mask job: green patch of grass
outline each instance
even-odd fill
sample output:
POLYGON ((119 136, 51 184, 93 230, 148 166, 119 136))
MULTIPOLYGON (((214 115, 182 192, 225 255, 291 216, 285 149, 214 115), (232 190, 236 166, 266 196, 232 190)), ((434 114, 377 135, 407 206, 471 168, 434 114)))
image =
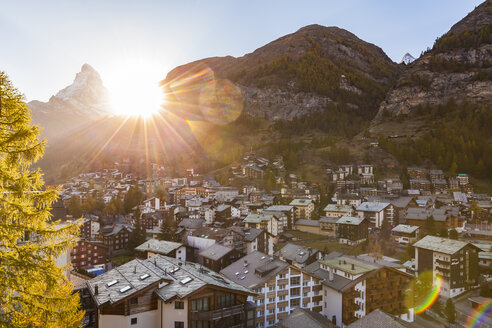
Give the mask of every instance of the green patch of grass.
POLYGON ((114 265, 119 266, 124 264, 134 259, 134 256, 126 255, 117 255, 119 256, 112 257, 111 260, 114 265))
POLYGON ((490 180, 482 179, 478 179, 471 177, 470 176, 470 181, 473 185, 474 187, 474 191, 478 193, 483 193, 492 194, 492 183, 490 180))

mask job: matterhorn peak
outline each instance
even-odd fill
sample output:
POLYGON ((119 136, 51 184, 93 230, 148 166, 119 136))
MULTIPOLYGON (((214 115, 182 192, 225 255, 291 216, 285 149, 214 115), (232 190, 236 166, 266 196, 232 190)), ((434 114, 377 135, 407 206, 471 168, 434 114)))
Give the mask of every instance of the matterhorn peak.
POLYGON ((400 64, 404 64, 407 65, 413 62, 414 60, 415 62, 415 58, 409 53, 406 53, 403 57, 400 63, 400 64))

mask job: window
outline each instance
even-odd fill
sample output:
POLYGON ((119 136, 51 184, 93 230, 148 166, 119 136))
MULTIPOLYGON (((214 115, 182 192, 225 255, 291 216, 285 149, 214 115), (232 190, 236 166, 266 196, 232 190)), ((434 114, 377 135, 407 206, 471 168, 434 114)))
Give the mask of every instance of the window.
POLYGON ((131 305, 135 305, 138 304, 138 297, 135 297, 130 299, 130 303, 131 305))
POLYGON ((210 328, 210 322, 208 321, 193 321, 193 319, 190 323, 190 327, 193 328, 210 328))
POLYGON ((184 309, 184 302, 182 301, 175 301, 175 309, 184 309))
POLYGON ((228 307, 235 305, 235 294, 227 293, 229 294, 218 295, 217 298, 217 308, 221 308, 228 307))
POLYGON ((176 328, 184 328, 184 322, 180 321, 175 321, 174 326, 176 328))
POLYGON ((286 297, 284 294, 283 296, 279 296, 279 301, 285 301, 286 297))
POLYGON ((269 303, 274 303, 275 302, 275 298, 269 298, 269 303))
POLYGON ((133 325, 137 324, 137 318, 131 318, 131 325, 133 325))
POLYGON ((291 297, 298 296, 300 296, 300 288, 292 288, 290 293, 291 295, 291 297))
POLYGON ((300 302, 300 299, 294 299, 289 303, 291 303, 291 307, 294 307, 299 306, 300 302))
POLYGON ((293 285, 299 285, 300 283, 300 277, 291 277, 290 280, 290 284, 293 285))
POLYGON ((273 291, 275 287, 273 286, 269 286, 269 291, 273 291))
POLYGON ((210 298, 207 297, 203 298, 192 300, 192 311, 208 311, 209 309, 209 299, 210 298))

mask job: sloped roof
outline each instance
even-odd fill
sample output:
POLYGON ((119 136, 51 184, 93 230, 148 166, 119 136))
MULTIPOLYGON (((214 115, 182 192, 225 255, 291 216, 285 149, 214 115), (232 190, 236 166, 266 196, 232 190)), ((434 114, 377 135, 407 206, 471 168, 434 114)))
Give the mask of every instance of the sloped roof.
POLYGON ((390 203, 388 202, 363 202, 365 203, 361 203, 356 209, 357 211, 372 212, 379 212, 383 211, 386 207, 390 205, 390 203))
POLYGON ((96 277, 87 282, 88 288, 97 305, 100 306, 107 303, 113 304, 122 300, 156 283, 155 293, 163 300, 166 301, 174 297, 183 298, 204 286, 211 285, 244 293, 253 294, 250 290, 196 263, 183 261, 170 257, 160 255, 156 255, 151 258, 144 260, 136 259, 112 270, 96 277), (98 286, 98 294, 95 296, 95 286, 98 286), (161 283, 161 287, 157 286, 157 283, 161 283), (113 285, 109 283, 116 281, 113 285))
POLYGON ((297 328, 301 327, 308 328, 325 328, 334 327, 330 320, 325 317, 319 313, 301 308, 297 308, 286 317, 282 319, 274 326, 280 328, 297 328))
POLYGON ((347 205, 329 204, 322 210, 325 211, 343 213, 351 212, 353 210, 352 206, 347 205))
POLYGON ((339 224, 345 224, 356 225, 360 225, 364 220, 364 218, 355 217, 343 216, 342 217, 338 219, 336 223, 339 224))
POLYGON ((291 243, 287 243, 280 251, 280 255, 287 260, 294 261, 301 264, 306 262, 309 258, 311 256, 319 252, 308 247, 297 245, 291 243))
POLYGON ((233 250, 232 248, 221 245, 217 243, 215 243, 209 247, 199 253, 200 256, 216 261, 223 257, 233 250))
POLYGON ((454 240, 446 238, 442 238, 428 235, 422 239, 413 244, 414 248, 415 247, 421 248, 433 251, 448 254, 454 254, 459 251, 467 245, 471 245, 475 247, 481 251, 478 247, 474 246, 470 243, 458 240, 454 240))
POLYGON ((400 224, 398 225, 391 230, 394 232, 408 233, 412 233, 414 232, 420 228, 419 226, 414 226, 402 224, 400 224))
POLYGON ((378 309, 376 309, 367 315, 359 319, 348 326, 348 328, 365 328, 369 327, 374 328, 405 328, 410 326, 405 324, 404 325, 403 321, 399 320, 391 315, 378 309))
POLYGON ((183 245, 184 244, 180 243, 169 241, 153 239, 151 239, 136 247, 135 250, 143 252, 148 251, 159 254, 166 255, 170 253, 183 245))

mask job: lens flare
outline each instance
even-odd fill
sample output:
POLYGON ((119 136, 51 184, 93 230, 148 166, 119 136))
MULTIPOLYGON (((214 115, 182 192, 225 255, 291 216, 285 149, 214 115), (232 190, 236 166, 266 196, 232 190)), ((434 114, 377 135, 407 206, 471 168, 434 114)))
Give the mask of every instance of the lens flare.
POLYGON ((492 309, 492 300, 488 300, 483 302, 475 309, 473 313, 468 319, 465 326, 469 328, 479 328, 481 324, 489 313, 491 313, 492 309))
POLYGON ((420 314, 424 312, 428 309, 435 303, 438 298, 439 297, 442 286, 442 278, 441 278, 437 276, 435 279, 434 284, 431 291, 425 296, 423 301, 419 305, 415 307, 415 312, 416 314, 420 314))
POLYGON ((224 125, 235 121, 241 114, 243 107, 242 95, 240 89, 227 79, 215 79, 213 82, 205 86, 201 91, 199 99, 200 110, 206 121, 220 125, 224 125))

